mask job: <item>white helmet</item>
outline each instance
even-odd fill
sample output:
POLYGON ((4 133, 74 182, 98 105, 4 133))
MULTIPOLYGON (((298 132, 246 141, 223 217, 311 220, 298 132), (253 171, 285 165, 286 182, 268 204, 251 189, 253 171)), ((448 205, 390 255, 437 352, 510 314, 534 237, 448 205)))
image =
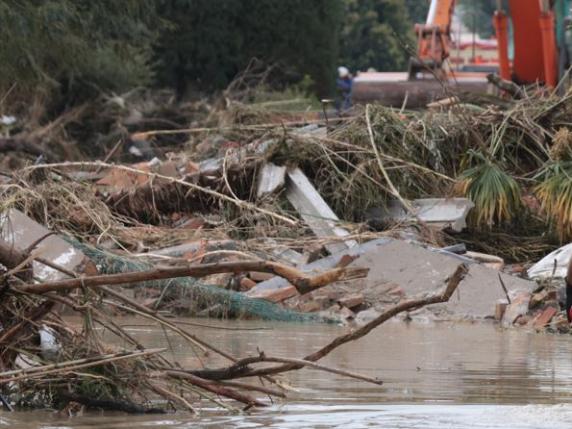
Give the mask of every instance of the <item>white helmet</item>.
POLYGON ((348 76, 350 74, 348 68, 342 66, 338 68, 338 74, 340 78, 344 78, 348 76))

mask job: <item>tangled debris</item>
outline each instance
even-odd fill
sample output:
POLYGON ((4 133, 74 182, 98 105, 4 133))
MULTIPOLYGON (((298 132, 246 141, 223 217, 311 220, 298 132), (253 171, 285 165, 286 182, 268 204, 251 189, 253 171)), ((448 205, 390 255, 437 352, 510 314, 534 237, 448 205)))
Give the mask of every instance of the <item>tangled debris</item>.
POLYGON ((52 262, 44 262, 70 279, 33 283, 34 271, 29 267, 36 255, 29 249, 26 254, 3 242, 0 251, 1 261, 7 270, 3 276, 2 344, 0 383, 5 404, 15 403, 20 406, 60 406, 74 402, 90 407, 131 412, 165 412, 165 407, 156 405, 158 397, 175 406, 196 412, 193 402, 200 398, 207 399, 227 408, 233 407, 214 398, 211 394, 243 403, 247 408, 266 405, 243 391, 257 391, 280 397, 285 395, 274 375, 310 366, 318 369, 381 385, 380 380, 315 363, 340 345, 359 338, 394 315, 411 309, 448 300, 466 273, 466 269, 462 264, 453 275, 444 291, 425 298, 402 302, 358 330, 339 337, 318 351, 301 359, 288 359, 261 355, 238 360, 227 352, 218 349, 146 306, 135 301, 113 288, 114 285, 183 277, 196 278, 219 272, 266 272, 284 277, 304 294, 332 281, 361 277, 367 272, 362 269, 338 268, 312 277, 280 264, 262 261, 247 261, 192 265, 110 275, 80 276, 52 262), (220 369, 184 368, 162 356, 163 349, 150 349, 141 344, 120 327, 109 312, 110 307, 138 315, 160 324, 201 352, 215 353, 231 361, 230 367, 220 369), (97 324, 132 346, 130 350, 115 350, 100 342, 97 324), (80 331, 71 326, 54 311, 57 303, 83 315, 84 326, 80 331), (258 376, 277 386, 278 390, 230 381, 235 379, 258 376), (255 368, 258 363, 280 363, 276 366, 255 368))
POLYGON ((361 337, 396 314, 419 315, 424 305, 446 302, 457 287, 460 295, 447 307, 433 306, 433 316, 496 317, 503 326, 522 325, 566 331, 559 286, 525 280, 527 265, 554 250, 572 234, 571 139, 568 120, 572 106, 572 92, 563 96, 530 94, 514 100, 488 98, 480 101, 439 104, 425 111, 399 111, 376 105, 357 108, 349 118, 322 117, 320 113, 271 110, 281 103, 249 105, 228 97, 222 110, 204 102, 179 105, 166 94, 135 93, 83 106, 34 131, 16 127, 0 150, 6 170, 0 181, 2 294, 0 387, 6 405, 64 407, 69 404, 131 412, 165 412, 165 403, 195 411, 198 397, 232 408, 226 397, 250 407, 265 405, 252 391, 282 398, 286 392, 275 375, 309 366, 379 384, 379 380, 321 365, 316 362, 340 345, 361 337), (269 355, 238 357, 216 348, 164 316, 169 314, 307 322, 345 322, 362 326, 298 361, 269 355), (160 324, 202 353, 214 353, 230 361, 225 368, 182 368, 163 353, 136 341, 113 320, 117 314, 134 314, 160 324), (122 351, 102 343, 99 332, 103 328, 130 345, 122 351), (62 316, 62 309, 81 314, 84 325, 79 330, 62 316), (238 382, 234 379, 257 376, 264 384, 238 382), (476 292, 480 299, 467 306, 476 292))

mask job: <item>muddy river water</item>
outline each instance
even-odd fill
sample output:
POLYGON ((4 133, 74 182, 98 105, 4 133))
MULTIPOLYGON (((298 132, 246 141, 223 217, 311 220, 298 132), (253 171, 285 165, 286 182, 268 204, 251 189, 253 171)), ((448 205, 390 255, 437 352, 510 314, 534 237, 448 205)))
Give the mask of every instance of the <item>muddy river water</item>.
MULTIPOLYGON (((572 428, 572 337, 529 333, 519 330, 502 331, 489 324, 408 324, 395 322, 386 324, 359 341, 343 346, 321 362, 384 379, 384 386, 375 386, 312 370, 302 370, 288 375, 288 382, 297 389, 287 400, 247 415, 228 415, 206 405, 200 418, 182 412, 157 416, 132 416, 120 414, 89 413, 79 417, 67 418, 48 411, 23 413, 0 413, 0 427, 57 429, 118 428, 357 428, 404 428, 435 429, 450 428, 557 429, 572 428)), ((199 327, 186 327, 237 356, 255 355, 257 347, 271 354, 299 358, 316 349, 347 329, 343 327, 252 322, 218 322, 219 326, 246 329, 239 331, 221 330, 199 327)), ((185 344, 171 336, 167 338, 160 328, 125 319, 131 333, 151 347, 168 347, 181 364, 196 365, 197 355, 185 344)))

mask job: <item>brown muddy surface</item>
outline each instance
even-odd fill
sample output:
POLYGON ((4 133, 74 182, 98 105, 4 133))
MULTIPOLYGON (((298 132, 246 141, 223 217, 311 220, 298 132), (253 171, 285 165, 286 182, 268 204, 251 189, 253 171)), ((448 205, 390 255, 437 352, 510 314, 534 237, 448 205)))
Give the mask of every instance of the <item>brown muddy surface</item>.
MULTIPOLYGON (((511 428, 520 429, 545 428, 556 429, 572 427, 572 337, 529 333, 521 330, 500 330, 489 324, 406 324, 397 322, 387 324, 360 341, 344 346, 325 359, 323 363, 380 377, 386 382, 384 386, 375 386, 312 370, 304 370, 289 375, 287 379, 297 390, 285 401, 246 415, 227 415, 206 404, 201 417, 180 413, 157 416, 133 416, 118 414, 90 413, 74 418, 61 417, 50 411, 0 414, 0 427, 15 428, 69 429, 100 428, 226 428, 423 428, 511 428)), ((242 327, 249 330, 237 331, 195 327, 186 327, 237 356, 253 355, 258 347, 269 354, 300 358, 348 328, 334 326, 283 324, 256 322, 216 322, 200 320, 194 322, 230 328, 242 327)), ((121 324, 128 325, 131 333, 152 347, 168 347, 182 365, 195 365, 202 357, 173 337, 166 338, 161 328, 131 319, 124 319, 121 324)))

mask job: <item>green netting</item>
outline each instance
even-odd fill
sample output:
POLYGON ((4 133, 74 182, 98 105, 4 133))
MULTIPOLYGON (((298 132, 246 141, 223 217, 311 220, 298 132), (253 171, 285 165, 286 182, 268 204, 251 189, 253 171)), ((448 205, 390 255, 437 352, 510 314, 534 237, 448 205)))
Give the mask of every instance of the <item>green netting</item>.
MULTIPOLYGON (((264 300, 250 298, 242 294, 202 283, 193 277, 174 279, 141 283, 136 286, 141 287, 157 287, 162 290, 161 301, 165 303, 176 300, 188 303, 188 315, 197 315, 201 310, 217 307, 216 313, 223 317, 248 318, 255 318, 265 320, 291 322, 330 322, 332 321, 317 315, 301 313, 290 310, 264 300)), ((67 239, 71 244, 80 250, 97 265, 99 272, 103 274, 112 274, 126 272, 144 271, 154 269, 152 265, 141 261, 116 255, 94 247, 79 242, 73 239, 67 239)))

